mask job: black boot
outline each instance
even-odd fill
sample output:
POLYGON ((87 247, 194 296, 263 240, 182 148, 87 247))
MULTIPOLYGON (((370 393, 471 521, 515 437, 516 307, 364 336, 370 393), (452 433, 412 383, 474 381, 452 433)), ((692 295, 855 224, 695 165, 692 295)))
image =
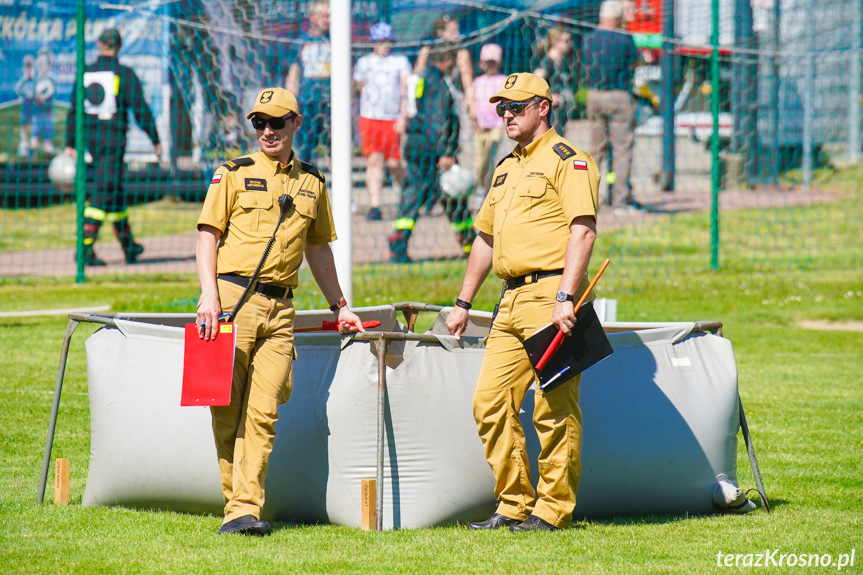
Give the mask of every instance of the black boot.
POLYGON ((114 232, 122 247, 127 265, 137 263, 138 258, 144 250, 143 246, 135 242, 127 219, 123 218, 113 222, 114 232))
POLYGON ((96 241, 102 222, 93 218, 87 217, 84 221, 84 264, 87 266, 105 266, 106 262, 98 258, 95 254, 93 246, 96 241))
MULTIPOLYGON (((86 245, 84 248, 84 266, 106 266, 106 262, 98 258, 95 253, 92 245, 86 245)), ((76 259, 77 262, 77 256, 76 259)))
POLYGON ((405 230, 399 230, 389 236, 388 240, 391 254, 390 263, 411 263, 412 260, 407 256, 408 241, 410 232, 405 230))

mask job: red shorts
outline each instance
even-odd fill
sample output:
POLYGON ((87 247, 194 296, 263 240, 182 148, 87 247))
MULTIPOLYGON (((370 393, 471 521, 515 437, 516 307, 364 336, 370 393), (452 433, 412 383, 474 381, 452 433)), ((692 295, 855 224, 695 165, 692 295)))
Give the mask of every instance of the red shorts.
POLYGON ((400 135, 394 131, 396 120, 377 120, 361 117, 359 119, 359 130, 362 142, 363 156, 366 157, 373 153, 382 153, 385 159, 400 160, 400 135))

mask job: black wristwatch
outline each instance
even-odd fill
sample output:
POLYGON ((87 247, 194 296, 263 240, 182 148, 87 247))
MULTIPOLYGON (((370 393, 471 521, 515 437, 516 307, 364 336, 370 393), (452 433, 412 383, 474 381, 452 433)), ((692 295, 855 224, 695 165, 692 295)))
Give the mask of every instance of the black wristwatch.
POLYGON ((330 311, 336 313, 338 312, 340 308, 347 306, 347 304, 346 300, 342 297, 341 297, 338 303, 332 304, 329 307, 330 311))
POLYGON ((574 302, 574 295, 570 295, 563 291, 559 291, 556 295, 556 301, 561 303, 563 302, 570 301, 574 302))

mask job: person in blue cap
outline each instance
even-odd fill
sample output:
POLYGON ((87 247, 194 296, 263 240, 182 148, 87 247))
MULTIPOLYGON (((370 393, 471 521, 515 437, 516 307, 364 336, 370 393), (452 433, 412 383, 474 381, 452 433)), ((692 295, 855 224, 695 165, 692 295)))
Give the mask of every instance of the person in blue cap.
POLYGON ((356 89, 360 95, 359 131, 362 143, 363 155, 366 159, 366 185, 370 198, 370 209, 367 215, 368 220, 380 220, 385 162, 395 182, 402 179, 401 158, 401 138, 404 133, 407 114, 406 83, 412 70, 408 59, 404 55, 390 54, 395 37, 392 26, 385 22, 379 22, 370 29, 369 39, 374 45, 372 53, 363 56, 358 59, 353 76, 356 89))

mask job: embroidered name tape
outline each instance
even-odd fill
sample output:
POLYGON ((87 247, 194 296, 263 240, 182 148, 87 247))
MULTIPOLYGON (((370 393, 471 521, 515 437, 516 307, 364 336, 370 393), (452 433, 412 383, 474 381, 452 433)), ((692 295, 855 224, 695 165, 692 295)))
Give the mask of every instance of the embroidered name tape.
POLYGON ((265 179, 259 178, 245 178, 244 182, 246 190, 253 191, 267 191, 267 183, 265 179))

